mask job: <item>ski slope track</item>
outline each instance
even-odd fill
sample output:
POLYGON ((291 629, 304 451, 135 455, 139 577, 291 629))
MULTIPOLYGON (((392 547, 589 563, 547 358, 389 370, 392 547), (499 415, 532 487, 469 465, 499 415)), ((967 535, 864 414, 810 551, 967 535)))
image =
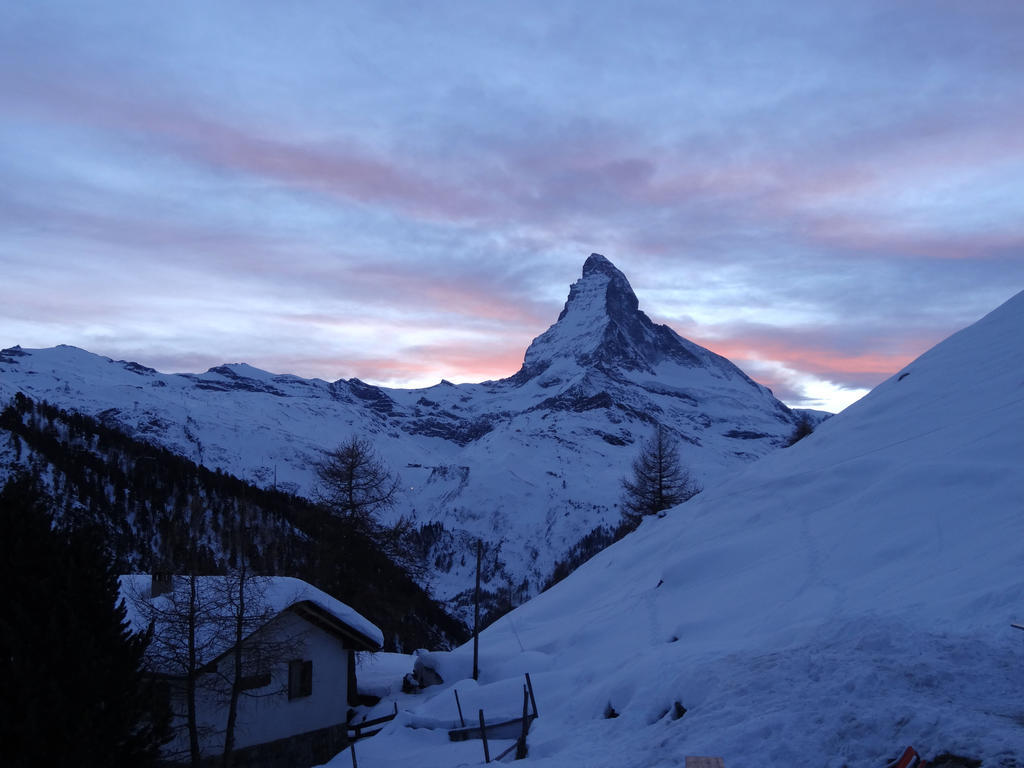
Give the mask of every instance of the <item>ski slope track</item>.
POLYGON ((780 447, 792 432, 798 416, 727 360, 649 321, 624 275, 603 256, 588 257, 556 323, 529 345, 521 370, 505 380, 455 385, 448 382, 417 390, 379 388, 354 379, 329 382, 268 373, 245 364, 221 365, 201 374, 164 374, 134 362, 115 361, 69 346, 33 351, 14 347, 0 352, 0 402, 20 391, 33 398, 95 416, 140 438, 163 446, 208 467, 220 469, 265 487, 275 485, 305 495, 316 496, 315 460, 354 433, 369 438, 385 461, 400 474, 404 491, 393 515, 408 515, 421 524, 440 520, 453 534, 435 544, 431 585, 436 596, 446 599, 473 586, 475 539, 488 542, 487 587, 534 595, 565 552, 596 526, 618 524, 619 482, 656 423, 664 424, 680 437, 685 462, 705 485, 780 447))
MULTIPOLYGON (((925 758, 947 752, 980 758, 985 768, 1024 766, 1024 633, 1010 626, 1024 619, 1024 294, 1020 294, 981 320, 936 346, 792 448, 773 453, 599 553, 562 582, 501 619, 481 634, 481 680, 470 680, 472 645, 422 658, 459 690, 463 711, 500 719, 521 705, 522 672, 531 672, 540 714, 529 735, 530 765, 632 768, 682 765, 685 755, 720 755, 731 767, 881 767, 912 743, 925 758)), ((407 726, 450 722, 456 715, 452 690, 431 688, 418 696, 398 696, 379 673, 399 657, 365 662, 366 674, 398 700, 403 714, 373 741, 359 745, 361 766, 446 766, 481 762, 480 744, 447 745, 437 732, 407 726)), ((331 765, 349 765, 343 753, 331 765)))

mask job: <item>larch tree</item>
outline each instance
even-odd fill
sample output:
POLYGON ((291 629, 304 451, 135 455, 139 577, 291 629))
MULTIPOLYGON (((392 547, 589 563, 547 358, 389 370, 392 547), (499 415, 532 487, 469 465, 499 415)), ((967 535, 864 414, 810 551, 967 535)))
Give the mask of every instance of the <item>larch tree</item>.
POLYGON ((233 768, 239 710, 242 698, 258 698, 284 694, 286 688, 274 684, 273 669, 285 666, 288 660, 302 654, 304 635, 284 631, 273 621, 276 614, 268 599, 268 590, 272 588, 272 579, 254 572, 249 554, 253 547, 252 511, 243 507, 235 526, 234 537, 237 541, 236 556, 226 574, 214 581, 218 604, 222 607, 222 619, 230 649, 223 661, 211 670, 219 697, 227 706, 221 768, 233 768))
MULTIPOLYGON (((179 576, 163 573, 164 585, 159 594, 147 590, 144 581, 130 594, 136 613, 154 627, 154 637, 145 659, 153 671, 181 680, 181 696, 173 697, 176 719, 173 725, 186 733, 188 761, 193 766, 200 766, 210 757, 203 750, 215 751, 217 742, 222 743, 220 765, 231 768, 236 752, 238 718, 241 698, 273 696, 282 692, 272 673, 300 650, 303 638, 269 629, 275 614, 265 595, 272 580, 256 573, 249 558, 253 548, 253 511, 244 505, 237 512, 232 541, 235 556, 223 575, 197 575, 194 544, 187 573, 179 576), (212 698, 223 705, 224 721, 203 712, 201 702, 212 698)), ((163 756, 172 761, 185 761, 185 749, 179 753, 169 752, 163 756)), ((182 738, 175 745, 184 747, 182 738)))
POLYGON ((642 447, 632 466, 632 474, 622 480, 623 494, 622 500, 624 516, 629 523, 638 524, 643 516, 656 514, 686 501, 700 492, 701 488, 681 460, 678 442, 669 431, 659 424, 654 433, 642 447))
POLYGON ((411 574, 423 574, 426 566, 409 541, 413 531, 412 521, 404 515, 386 523, 382 518, 383 513, 395 507, 400 498, 401 480, 379 456, 369 439, 353 436, 332 450, 326 452, 316 467, 321 487, 318 493, 320 502, 341 525, 324 525, 320 535, 321 547, 331 546, 328 541, 332 535, 351 536, 353 532, 369 538, 379 550, 411 574))
POLYGON ((399 477, 392 472, 378 455, 369 440, 354 436, 326 453, 316 466, 317 474, 322 487, 320 494, 321 500, 335 515, 362 523, 374 522, 380 513, 388 510, 395 505, 400 489, 399 477))

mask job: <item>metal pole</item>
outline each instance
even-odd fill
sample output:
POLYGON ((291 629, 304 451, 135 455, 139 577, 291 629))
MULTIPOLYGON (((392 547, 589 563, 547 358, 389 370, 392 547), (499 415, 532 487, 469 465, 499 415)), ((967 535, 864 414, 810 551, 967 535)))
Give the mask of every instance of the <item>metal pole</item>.
POLYGON ((473 667, 472 676, 474 680, 478 680, 479 667, 478 662, 479 636, 480 591, 481 564, 482 552, 482 541, 478 539, 477 548, 476 581, 475 592, 474 628, 473 633, 474 642, 473 651, 473 667))

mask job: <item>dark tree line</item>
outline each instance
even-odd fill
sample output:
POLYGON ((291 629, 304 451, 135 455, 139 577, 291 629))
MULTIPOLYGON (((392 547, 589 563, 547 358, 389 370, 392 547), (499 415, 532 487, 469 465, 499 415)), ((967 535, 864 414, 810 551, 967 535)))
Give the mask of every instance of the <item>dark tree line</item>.
POLYGON ((88 524, 99 528, 119 573, 169 571, 215 574, 229 571, 244 560, 254 574, 297 576, 334 595, 374 621, 384 631, 386 647, 444 647, 469 636, 464 624, 453 618, 418 585, 405 568, 393 561, 358 518, 334 515, 327 507, 281 491, 257 488, 229 474, 208 469, 160 447, 144 443, 90 417, 34 401, 20 393, 0 414, 0 440, 4 432, 21 464, 36 478, 53 478, 47 490, 55 497, 55 516, 67 525, 88 524))
POLYGON ((123 601, 119 598, 118 581, 103 544, 104 534, 94 528, 53 527, 52 504, 27 475, 10 480, 0 492, 0 579, 5 589, 5 609, 0 614, 0 762, 10 768, 47 765, 101 766, 119 768, 154 765, 162 742, 166 741, 169 719, 165 691, 143 674, 143 657, 150 637, 130 632, 123 601))
POLYGON ((251 487, 236 477, 201 467, 162 448, 140 442, 86 415, 33 401, 20 393, 0 414, 0 429, 8 430, 16 454, 31 452, 34 463, 27 466, 36 477, 52 474, 53 486, 49 490, 59 502, 58 516, 69 525, 80 523, 101 526, 115 555, 115 563, 122 572, 158 568, 163 564, 196 562, 199 569, 212 573, 237 559, 243 546, 259 568, 275 571, 295 555, 283 504, 254 499, 251 487), (251 513, 260 517, 255 537, 245 543, 238 539, 234 521, 251 513))

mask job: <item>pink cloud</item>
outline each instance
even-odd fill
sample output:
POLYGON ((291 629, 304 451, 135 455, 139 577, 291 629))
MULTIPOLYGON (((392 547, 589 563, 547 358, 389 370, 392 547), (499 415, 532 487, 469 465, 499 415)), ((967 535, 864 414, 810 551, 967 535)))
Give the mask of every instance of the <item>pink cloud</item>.
POLYGON ((483 268, 482 264, 469 265, 466 272, 450 268, 440 272, 429 263, 391 264, 366 262, 351 264, 345 271, 345 279, 357 282, 379 293, 380 299, 390 306, 422 308, 436 314, 455 315, 474 322, 482 320, 504 326, 536 329, 535 336, 544 331, 557 316, 558 309, 537 301, 530 291, 526 272, 508 272, 499 267, 483 268))
POLYGON ((63 123, 97 127, 137 142, 150 142, 217 171, 225 171, 256 176, 301 189, 360 202, 391 204, 419 216, 462 219, 480 216, 488 209, 483 197, 462 190, 458 185, 441 183, 439 175, 413 170, 424 164, 421 158, 384 156, 351 138, 320 143, 282 137, 281 133, 214 118, 189 105, 187 100, 160 99, 151 92, 140 93, 136 84, 121 80, 119 89, 112 89, 109 83, 80 72, 72 82, 55 78, 24 81, 9 74, 0 81, 20 109, 57 115, 63 123))
POLYGON ((401 357, 384 355, 378 356, 317 357, 293 358, 278 361, 280 365, 292 366, 289 370, 299 369, 323 371, 321 376, 328 379, 345 378, 357 378, 372 384, 387 382, 400 382, 419 381, 428 386, 444 378, 459 382, 475 382, 504 378, 514 374, 522 364, 523 350, 513 343, 496 348, 493 342, 475 344, 452 344, 424 345, 403 350, 401 357))
POLYGON ((1024 230, 1015 232, 941 233, 932 231, 901 229, 888 222, 881 222, 847 216, 830 215, 807 218, 803 233, 814 242, 833 251, 837 250, 848 254, 875 255, 890 258, 910 257, 943 260, 973 260, 999 258, 1007 253, 1024 251, 1024 230))
POLYGON ((871 388, 902 368, 943 337, 944 331, 931 333, 905 331, 896 338, 884 331, 884 338, 879 338, 879 331, 865 331, 863 338, 853 345, 828 330, 798 330, 749 326, 738 326, 723 336, 720 331, 714 338, 707 338, 700 328, 694 328, 688 337, 731 360, 742 368, 746 365, 755 366, 761 362, 777 362, 789 369, 852 388, 871 388))

